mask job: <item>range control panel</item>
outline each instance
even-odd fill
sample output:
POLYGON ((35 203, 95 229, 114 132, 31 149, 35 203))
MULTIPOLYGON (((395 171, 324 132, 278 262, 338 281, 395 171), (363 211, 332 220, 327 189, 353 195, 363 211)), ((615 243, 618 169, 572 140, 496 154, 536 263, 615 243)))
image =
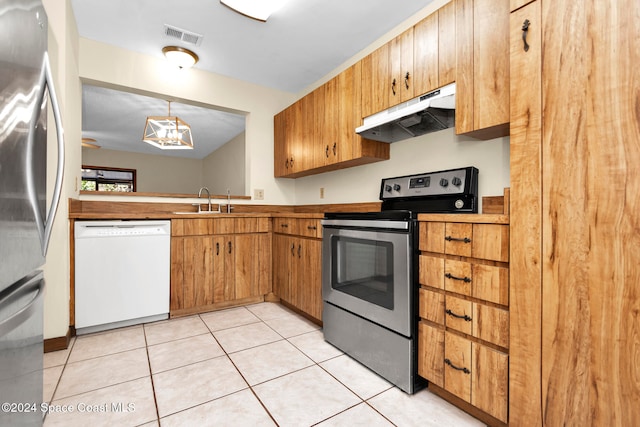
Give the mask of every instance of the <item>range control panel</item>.
POLYGON ((397 177, 383 179, 381 185, 380 200, 418 198, 432 196, 461 195, 474 195, 477 191, 477 180, 478 170, 474 167, 462 168, 397 177))

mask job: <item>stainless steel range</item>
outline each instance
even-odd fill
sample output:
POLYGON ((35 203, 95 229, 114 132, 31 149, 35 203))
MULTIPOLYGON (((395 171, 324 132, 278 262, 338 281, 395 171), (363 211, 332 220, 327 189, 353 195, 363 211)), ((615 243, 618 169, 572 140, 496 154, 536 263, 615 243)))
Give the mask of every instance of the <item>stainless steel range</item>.
POLYGON ((418 238, 417 215, 421 213, 477 213, 477 188, 478 170, 472 167, 382 179, 380 197, 382 204, 381 212, 339 213, 326 213, 323 221, 322 280, 324 338, 328 341, 406 392, 411 394, 422 387, 417 372, 417 346, 418 238))

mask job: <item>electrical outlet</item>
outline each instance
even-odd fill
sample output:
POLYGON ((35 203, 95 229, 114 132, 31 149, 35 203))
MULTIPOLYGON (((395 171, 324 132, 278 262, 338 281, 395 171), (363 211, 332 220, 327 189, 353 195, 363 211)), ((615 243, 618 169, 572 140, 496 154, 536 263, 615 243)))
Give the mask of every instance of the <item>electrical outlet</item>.
POLYGON ((320 199, 324 199, 325 194, 325 190, 324 187, 321 187, 320 190, 320 199))
POLYGON ((262 189, 254 189, 254 199, 257 200, 264 200, 264 190, 262 189))

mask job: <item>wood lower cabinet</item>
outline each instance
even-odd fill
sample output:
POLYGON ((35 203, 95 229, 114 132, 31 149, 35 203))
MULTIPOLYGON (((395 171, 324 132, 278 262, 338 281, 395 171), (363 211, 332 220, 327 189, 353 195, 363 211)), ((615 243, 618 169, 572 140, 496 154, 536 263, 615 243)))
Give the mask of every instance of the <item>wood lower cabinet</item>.
POLYGON ((170 308, 172 316, 200 312, 231 305, 235 302, 246 302, 252 299, 261 299, 270 292, 272 262, 271 257, 271 240, 269 218, 236 218, 172 220, 171 263, 171 289, 170 308))
POLYGON ((322 318, 321 271, 321 253, 322 245, 320 219, 284 218, 274 218, 273 253, 273 292, 284 301, 300 310, 320 322, 322 318))
POLYGON ((495 215, 462 215, 453 217, 440 215, 420 215, 420 234, 419 281, 418 374, 445 392, 443 397, 454 396, 460 400, 450 399, 455 403, 465 402, 462 407, 491 425, 502 425, 508 422, 509 304, 509 271, 508 267, 509 237, 508 217, 495 215))

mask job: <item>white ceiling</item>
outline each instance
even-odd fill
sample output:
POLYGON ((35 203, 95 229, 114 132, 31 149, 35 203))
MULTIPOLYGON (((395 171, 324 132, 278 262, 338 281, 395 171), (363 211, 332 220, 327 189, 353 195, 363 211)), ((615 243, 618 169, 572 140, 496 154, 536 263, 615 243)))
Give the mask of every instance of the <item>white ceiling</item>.
MULTIPOLYGON (((216 0, 71 0, 80 36, 160 58, 162 46, 177 45, 192 49, 201 59, 194 67, 204 70, 295 94, 320 79, 400 23, 428 5, 433 0, 291 0, 265 22, 256 21, 236 13, 216 0), (164 35, 164 24, 202 35, 201 43, 195 46, 164 35)), ((123 150, 131 146, 156 154, 165 154, 202 158, 244 130, 244 117, 188 105, 172 103, 172 112, 191 125, 197 149, 164 152, 141 142, 145 116, 158 107, 158 116, 166 111, 166 101, 86 85, 83 91, 83 137, 94 137, 103 148, 123 150)))

